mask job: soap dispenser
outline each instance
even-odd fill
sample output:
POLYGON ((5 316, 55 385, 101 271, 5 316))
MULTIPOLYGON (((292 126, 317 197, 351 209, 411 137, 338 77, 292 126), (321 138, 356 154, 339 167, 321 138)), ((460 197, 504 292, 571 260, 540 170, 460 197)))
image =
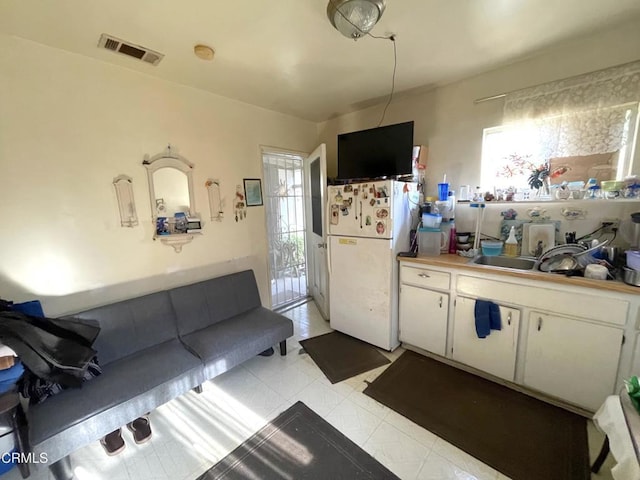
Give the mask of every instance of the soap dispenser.
POLYGON ((518 255, 518 242, 516 238, 515 231, 515 226, 511 226, 510 232, 508 238, 505 243, 505 255, 508 256, 514 257, 518 255))

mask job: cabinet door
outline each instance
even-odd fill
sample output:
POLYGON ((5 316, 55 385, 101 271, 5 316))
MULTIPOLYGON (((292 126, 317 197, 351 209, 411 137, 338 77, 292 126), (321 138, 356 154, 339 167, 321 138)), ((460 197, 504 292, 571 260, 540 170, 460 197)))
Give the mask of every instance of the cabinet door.
POLYGON ((613 327, 597 325, 574 319, 534 311, 530 313, 524 376, 524 384, 530 387, 571 402, 593 411, 597 410, 607 396, 613 393, 621 348, 623 331, 613 327))
POLYGON ((449 294, 447 294, 403 284, 401 288, 399 318, 400 340, 433 353, 445 356, 449 294))
POLYGON ((508 307, 500 306, 502 325, 502 330, 491 330, 490 335, 485 338, 478 338, 475 327, 475 318, 474 313, 475 299, 460 297, 456 297, 455 310, 452 359, 509 381, 514 381, 516 357, 520 319, 520 310, 508 307))

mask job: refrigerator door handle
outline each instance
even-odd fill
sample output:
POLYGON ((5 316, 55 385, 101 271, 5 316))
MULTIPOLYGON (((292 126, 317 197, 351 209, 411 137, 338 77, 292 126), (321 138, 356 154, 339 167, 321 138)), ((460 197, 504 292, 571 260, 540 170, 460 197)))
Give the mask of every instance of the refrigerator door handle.
POLYGON ((327 262, 327 270, 330 278, 332 273, 331 270, 331 239, 329 238, 326 244, 327 248, 327 256, 326 254, 327 262))

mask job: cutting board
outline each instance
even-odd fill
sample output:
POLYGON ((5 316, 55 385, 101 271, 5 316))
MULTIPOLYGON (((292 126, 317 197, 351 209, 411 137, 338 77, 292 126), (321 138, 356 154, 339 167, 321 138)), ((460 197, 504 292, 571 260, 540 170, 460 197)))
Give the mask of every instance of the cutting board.
POLYGON ((552 223, 533 223, 525 225, 527 232, 525 245, 527 252, 522 254, 531 255, 535 255, 538 248, 539 241, 541 243, 543 252, 555 246, 555 225, 552 223))

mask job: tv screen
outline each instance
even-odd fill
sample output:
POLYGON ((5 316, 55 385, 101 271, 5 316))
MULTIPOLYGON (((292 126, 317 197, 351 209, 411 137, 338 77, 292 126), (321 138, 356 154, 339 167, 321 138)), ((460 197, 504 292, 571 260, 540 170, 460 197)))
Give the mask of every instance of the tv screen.
POLYGON ((412 173, 412 161, 414 121, 391 125, 338 135, 338 179, 344 180, 351 179, 366 179, 407 175, 412 173))

